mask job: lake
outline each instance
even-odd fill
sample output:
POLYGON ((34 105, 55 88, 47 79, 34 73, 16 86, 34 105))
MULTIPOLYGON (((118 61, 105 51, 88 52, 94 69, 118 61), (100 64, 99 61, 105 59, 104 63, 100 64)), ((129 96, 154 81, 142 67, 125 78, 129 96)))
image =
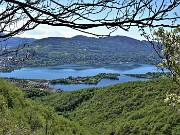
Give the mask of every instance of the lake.
POLYGON ((13 77, 17 78, 34 79, 51 79, 66 78, 70 76, 75 77, 79 76, 82 77, 88 76, 92 76, 96 75, 100 73, 117 73, 122 74, 119 76, 119 80, 115 80, 103 79, 96 85, 80 84, 75 84, 65 85, 61 84, 55 85, 51 85, 49 86, 58 89, 62 89, 68 91, 76 90, 84 88, 97 87, 101 87, 119 83, 133 81, 142 80, 146 80, 148 79, 138 78, 122 75, 125 74, 144 74, 148 72, 156 72, 157 68, 156 67, 152 65, 142 64, 135 64, 123 63, 121 64, 112 64, 92 65, 82 65, 72 64, 55 66, 41 67, 30 67, 18 69, 10 73, 0 73, 1 78, 2 77, 13 77))

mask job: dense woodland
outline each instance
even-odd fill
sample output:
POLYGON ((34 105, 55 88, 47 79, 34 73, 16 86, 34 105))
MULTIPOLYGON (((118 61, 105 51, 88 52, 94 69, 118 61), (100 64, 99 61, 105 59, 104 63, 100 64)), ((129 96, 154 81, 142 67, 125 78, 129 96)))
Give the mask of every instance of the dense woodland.
POLYGON ((107 135, 142 134, 169 134, 178 135, 180 128, 180 117, 179 112, 164 102, 166 91, 178 93, 179 89, 178 85, 172 83, 172 81, 168 79, 156 79, 156 80, 140 82, 141 81, 124 83, 100 88, 92 88, 69 92, 54 93, 44 96, 33 96, 34 101, 29 98, 25 98, 26 93, 1 79, 0 91, 1 123, 0 130, 1 134, 14 134, 18 133, 27 134, 47 134, 51 135, 56 134, 64 134, 68 135, 77 134, 85 135, 87 134, 100 135, 98 134, 107 135))
POLYGON ((56 135, 66 135, 77 134, 75 135, 89 134, 88 132, 81 128, 78 124, 67 119, 62 116, 58 115, 57 114, 52 107, 39 103, 27 98, 25 98, 25 94, 19 89, 9 84, 5 80, 1 79, 0 80, 0 130, 0 134, 3 135, 56 135))
POLYGON ((59 114, 71 120, 79 122, 79 124, 88 130, 94 135, 96 134, 111 135, 139 134, 169 134, 178 135, 180 131, 180 117, 179 112, 175 111, 172 106, 168 106, 164 101, 166 95, 165 94, 167 91, 172 92, 178 92, 180 90, 178 85, 174 84, 168 79, 161 79, 157 80, 139 82, 141 81, 124 83, 102 88, 87 89, 76 91, 50 95, 43 98, 38 98, 38 101, 45 103, 54 107, 59 114))

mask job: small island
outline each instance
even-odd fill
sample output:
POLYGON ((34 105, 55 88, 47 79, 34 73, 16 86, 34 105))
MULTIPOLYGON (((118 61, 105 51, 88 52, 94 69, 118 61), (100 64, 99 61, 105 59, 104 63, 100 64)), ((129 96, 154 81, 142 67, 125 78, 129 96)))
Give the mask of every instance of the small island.
POLYGON ((105 79, 106 77, 106 79, 119 80, 118 76, 120 76, 120 74, 116 73, 99 73, 99 74, 94 76, 80 77, 74 77, 70 76, 67 78, 60 79, 50 80, 49 83, 52 84, 97 84, 101 79, 105 79))
POLYGON ((150 79, 154 79, 162 77, 170 77, 171 76, 170 72, 165 72, 167 73, 161 72, 149 72, 145 74, 124 74, 124 75, 133 77, 142 78, 150 79))

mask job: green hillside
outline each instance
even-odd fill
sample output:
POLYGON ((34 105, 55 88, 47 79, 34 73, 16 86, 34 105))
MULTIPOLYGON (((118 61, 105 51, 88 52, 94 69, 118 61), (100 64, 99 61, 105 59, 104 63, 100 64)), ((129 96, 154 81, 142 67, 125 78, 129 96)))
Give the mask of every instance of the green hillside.
POLYGON ((172 106, 168 106, 164 101, 167 91, 177 93, 180 91, 179 85, 173 84, 169 79, 158 79, 156 80, 141 82, 131 82, 119 84, 107 87, 86 89, 76 91, 60 93, 61 94, 54 94, 41 98, 43 97, 37 99, 42 102, 50 105, 54 107, 59 114, 71 120, 79 122, 80 125, 91 132, 92 135, 128 135, 132 134, 145 135, 150 135, 148 134, 157 135, 179 135, 180 131, 180 113, 174 110, 172 106))
POLYGON ((43 105, 31 100, 24 97, 24 93, 20 90, 9 84, 4 80, 0 78, 0 135, 53 135, 84 135, 88 134, 88 132, 81 128, 78 124, 67 119, 62 116, 58 116, 56 112, 54 111, 52 107, 50 107, 43 105))
POLYGON ((165 103, 164 100, 167 92, 179 93, 180 89, 178 85, 172 83, 172 81, 167 79, 159 79, 141 82, 142 81, 124 83, 100 88, 92 88, 69 92, 53 93, 47 96, 37 97, 34 101, 24 97, 24 93, 20 90, 11 85, 1 78, 0 81, 0 134, 5 135, 7 134, 12 135, 71 135, 75 134, 78 135, 133 135, 142 135, 179 135, 180 131, 180 113, 171 106, 165 103))
POLYGON ((94 64, 113 63, 128 62, 141 63, 156 64, 160 62, 159 58, 153 49, 153 47, 146 41, 140 41, 129 37, 121 36, 116 36, 100 38, 96 38, 81 36, 78 36, 70 38, 56 37, 51 37, 38 40, 30 44, 31 51, 36 51, 35 56, 33 60, 27 61, 28 66, 46 66, 50 65, 69 64, 94 64))

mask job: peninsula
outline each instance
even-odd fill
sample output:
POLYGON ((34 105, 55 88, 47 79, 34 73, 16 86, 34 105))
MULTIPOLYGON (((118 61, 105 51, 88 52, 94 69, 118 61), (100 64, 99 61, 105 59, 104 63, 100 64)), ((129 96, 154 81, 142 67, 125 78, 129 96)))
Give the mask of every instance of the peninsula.
POLYGON ((80 77, 74 77, 70 76, 67 78, 60 79, 50 80, 49 83, 52 84, 96 84, 102 79, 106 79, 104 78, 109 79, 118 80, 119 78, 117 77, 121 75, 117 73, 99 73, 99 74, 94 76, 80 77))

